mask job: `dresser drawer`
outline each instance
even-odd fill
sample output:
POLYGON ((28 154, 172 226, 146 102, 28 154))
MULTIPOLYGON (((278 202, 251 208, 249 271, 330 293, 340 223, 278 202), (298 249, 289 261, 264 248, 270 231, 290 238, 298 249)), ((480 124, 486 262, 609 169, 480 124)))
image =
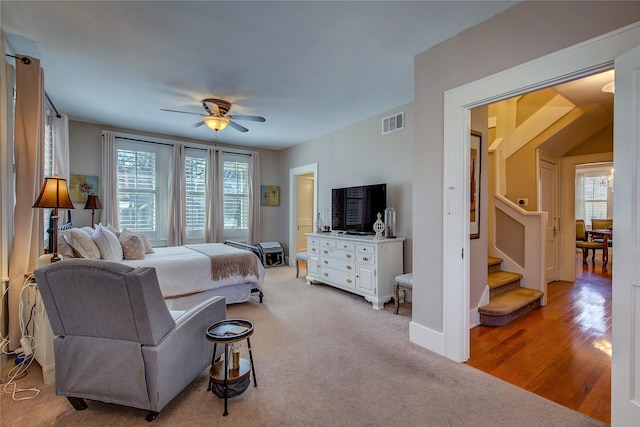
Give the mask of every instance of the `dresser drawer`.
POLYGON ((323 257, 321 263, 322 267, 327 267, 342 271, 349 273, 355 273, 355 262, 336 258, 323 257))
POLYGON ((335 248, 336 246, 336 241, 334 240, 330 240, 320 239, 320 247, 325 248, 335 248))
POLYGON ((374 265, 376 261, 376 256, 372 254, 368 254, 358 253, 357 258, 359 264, 363 264, 374 265))
POLYGON ((337 249, 341 249, 345 250, 354 251, 355 249, 355 243, 351 242, 343 241, 337 241, 336 246, 337 249))
POLYGON ((326 267, 322 266, 321 269, 320 280, 325 280, 329 282, 333 285, 349 289, 355 289, 356 279, 355 274, 349 273, 331 268, 326 267))
POLYGON ((361 244, 357 244, 356 248, 357 252, 362 253, 366 253, 374 255, 376 252, 376 247, 375 245, 361 244))
POLYGON ((319 246, 320 239, 316 237, 307 237, 307 245, 310 246, 319 246))
POLYGON ((320 250, 318 246, 308 246, 307 248, 307 252, 311 254, 319 255, 320 254, 320 250))
POLYGON ((327 257, 341 259, 349 261, 355 261, 356 257, 354 251, 347 251, 339 249, 328 248, 324 247, 325 248, 321 248, 321 255, 323 258, 327 257))

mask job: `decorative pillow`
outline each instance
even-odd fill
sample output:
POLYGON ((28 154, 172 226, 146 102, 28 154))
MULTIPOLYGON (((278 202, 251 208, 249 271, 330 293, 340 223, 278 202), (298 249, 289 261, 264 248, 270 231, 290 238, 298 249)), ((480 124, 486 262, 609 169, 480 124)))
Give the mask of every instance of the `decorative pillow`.
POLYGON ((68 242, 66 237, 63 232, 59 232, 58 239, 58 245, 57 252, 66 258, 74 258, 75 254, 72 246, 68 242))
POLYGON ((125 229, 119 234, 119 238, 122 244, 123 238, 133 235, 137 235, 141 238, 144 245, 145 252, 143 253, 148 254, 153 253, 155 252, 150 244, 146 235, 142 233, 134 233, 129 230, 125 229))
POLYGON ((121 261, 123 258, 123 250, 117 236, 110 231, 105 227, 98 225, 94 231, 92 236, 99 250, 101 260, 102 259, 116 261, 121 261))
POLYGON ((94 224, 94 228, 97 229, 100 225, 100 227, 104 227, 110 231, 118 237, 119 237, 120 233, 121 232, 114 228, 111 223, 109 223, 105 226, 100 223, 98 224, 94 224))
POLYGON ((94 259, 100 259, 101 254, 99 249, 92 237, 87 231, 77 228, 74 228, 60 232, 65 240, 73 249, 77 255, 83 258, 94 259))
POLYGON ((125 234, 124 231, 119 238, 124 256, 125 259, 130 260, 136 260, 145 258, 145 247, 142 238, 138 235, 129 233, 125 234))

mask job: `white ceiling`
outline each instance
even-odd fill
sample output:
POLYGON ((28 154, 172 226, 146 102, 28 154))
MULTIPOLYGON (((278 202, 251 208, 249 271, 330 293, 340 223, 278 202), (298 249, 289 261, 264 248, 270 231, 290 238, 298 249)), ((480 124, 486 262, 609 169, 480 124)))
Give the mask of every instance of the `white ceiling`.
POLYGON ((254 1, 102 1, 4 1, 0 2, 1 28, 16 53, 39 58, 45 71, 45 88, 56 108, 72 119, 174 136, 239 145, 279 149, 304 142, 361 120, 413 101, 413 60, 415 55, 517 3, 513 1, 254 1), (201 100, 205 98, 222 98, 234 103, 230 113, 265 116, 266 123, 237 121, 250 129, 246 134, 228 128, 216 134, 205 126, 195 128, 189 127, 200 120, 197 116, 159 111, 163 108, 202 113, 201 100))

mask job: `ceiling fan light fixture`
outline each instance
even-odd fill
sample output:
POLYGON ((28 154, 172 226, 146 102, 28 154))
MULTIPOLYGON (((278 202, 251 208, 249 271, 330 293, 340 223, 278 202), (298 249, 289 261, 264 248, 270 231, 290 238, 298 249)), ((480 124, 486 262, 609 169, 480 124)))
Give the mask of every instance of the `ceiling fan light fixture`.
POLYGON ((611 82, 602 87, 602 92, 608 93, 612 93, 613 94, 615 90, 615 86, 614 82, 611 82))
POLYGON ((224 130, 222 129, 226 128, 230 120, 224 117, 214 116, 207 116, 203 118, 204 123, 211 129, 215 131, 224 130))

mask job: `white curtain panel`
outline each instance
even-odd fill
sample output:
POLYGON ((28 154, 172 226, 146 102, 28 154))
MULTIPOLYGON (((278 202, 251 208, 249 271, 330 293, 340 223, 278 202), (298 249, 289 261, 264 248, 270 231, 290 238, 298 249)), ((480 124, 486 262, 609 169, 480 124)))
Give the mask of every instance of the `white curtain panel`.
POLYGON ((40 61, 30 57, 31 64, 24 64, 20 61, 16 61, 15 137, 14 144, 16 198, 14 212, 14 233, 9 260, 9 276, 10 280, 9 297, 9 348, 12 350, 18 347, 22 333, 19 323, 20 314, 19 303, 25 273, 33 271, 36 267, 39 256, 44 253, 43 247, 44 235, 42 210, 32 208, 43 182, 44 140, 45 136, 44 83, 44 73, 40 66, 40 61))
MULTIPOLYGON (((0 69, 0 192, 3 196, 0 200, 0 275, 5 281, 9 276, 9 254, 10 240, 13 235, 13 217, 14 199, 13 176, 13 133, 14 129, 13 100, 8 94, 14 85, 14 69, 12 65, 2 62, 0 69)), ((3 324, 0 328, 3 336, 7 335, 3 324)), ((3 40, 0 45, 6 52, 3 40)))
POLYGON ((61 114, 59 118, 55 115, 51 116, 52 121, 53 141, 53 173, 69 181, 70 176, 69 171, 69 166, 70 162, 69 157, 69 141, 68 118, 67 114, 61 114))
POLYGON ((260 174, 258 153, 255 152, 251 154, 249 162, 249 219, 248 217, 249 227, 247 239, 247 243, 255 245, 260 242, 260 205, 259 201, 261 197, 260 186, 260 174))
POLYGON ((118 198, 117 171, 117 147, 115 134, 107 131, 102 131, 102 191, 103 197, 101 200, 103 206, 102 215, 102 221, 104 225, 111 224, 115 229, 119 230, 119 214, 118 209, 119 205, 118 198))
POLYGON ((174 144, 172 148, 173 152, 173 165, 170 180, 169 202, 170 212, 169 216, 167 246, 173 246, 184 245, 186 238, 186 224, 185 220, 186 214, 186 207, 184 202, 184 198, 186 193, 185 172, 185 164, 186 150, 183 144, 174 144))
POLYGON ((205 239, 206 242, 222 242, 224 237, 223 235, 224 219, 223 186, 217 184, 223 182, 223 162, 221 150, 213 149, 207 150, 207 160, 206 191, 209 196, 206 210, 205 239))

